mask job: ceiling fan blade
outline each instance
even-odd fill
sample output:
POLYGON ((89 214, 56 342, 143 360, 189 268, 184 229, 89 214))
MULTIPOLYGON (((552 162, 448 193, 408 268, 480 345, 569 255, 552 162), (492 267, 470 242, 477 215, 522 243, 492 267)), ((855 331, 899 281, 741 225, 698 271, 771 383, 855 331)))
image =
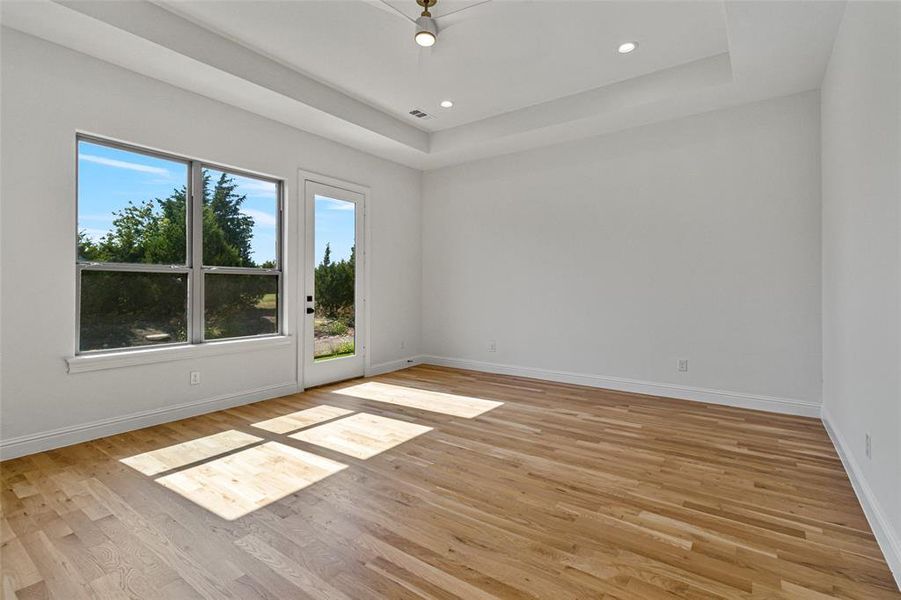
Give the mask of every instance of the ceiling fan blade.
POLYGON ((483 0, 483 1, 440 16, 435 19, 441 29, 446 29, 470 19, 476 19, 496 8, 496 4, 495 0, 483 0))
POLYGON ((383 0, 362 0, 367 4, 375 8, 377 8, 387 13, 411 23, 415 23, 415 18, 413 18, 401 11, 389 3, 383 0))

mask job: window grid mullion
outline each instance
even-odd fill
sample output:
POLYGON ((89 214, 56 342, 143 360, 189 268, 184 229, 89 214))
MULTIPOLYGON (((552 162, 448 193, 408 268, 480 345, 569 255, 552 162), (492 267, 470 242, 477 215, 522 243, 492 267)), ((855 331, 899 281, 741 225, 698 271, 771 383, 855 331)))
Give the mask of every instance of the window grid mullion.
POLYGON ((189 273, 191 269, 187 266, 179 265, 163 265, 140 263, 114 263, 92 262, 81 262, 76 265, 78 271, 99 271, 122 272, 164 273, 189 273))
POLYGON ((205 266, 201 269, 206 273, 215 274, 254 275, 277 275, 281 273, 281 269, 273 269, 254 267, 235 267, 205 266))
POLYGON ((203 263, 203 178, 201 162, 191 161, 190 221, 191 276, 190 295, 191 293, 190 312, 191 343, 197 344, 203 342, 204 336, 204 314, 203 263))

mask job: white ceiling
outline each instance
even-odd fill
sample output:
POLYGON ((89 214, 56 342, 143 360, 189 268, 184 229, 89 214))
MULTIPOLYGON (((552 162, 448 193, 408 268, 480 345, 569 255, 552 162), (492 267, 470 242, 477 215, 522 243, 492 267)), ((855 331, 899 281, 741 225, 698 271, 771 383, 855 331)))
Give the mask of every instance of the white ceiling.
MULTIPOLYGON (((482 4, 497 0, 444 0, 432 6, 429 10, 433 18, 441 18, 473 7, 482 4)), ((373 4, 380 2, 391 7, 394 11, 402 13, 409 19, 414 20, 421 15, 422 9, 415 0, 372 0, 373 4)))
POLYGON ((413 20, 421 9, 412 0, 234 1, 159 0, 122 2, 47 0, 21 1, 2 1, 3 24, 187 89, 417 168, 433 168, 816 88, 820 83, 845 4, 828 0, 728 1, 441 0, 432 10, 439 24, 439 42, 431 49, 420 49, 412 40, 413 20), (637 39, 641 47, 629 56, 616 53, 618 43, 637 39), (407 113, 416 107, 433 115, 429 120, 416 120, 407 113), (436 106, 445 97, 455 101, 451 111, 436 106))
POLYGON ((265 11, 255 1, 210 2, 209 0, 165 1, 165 7, 333 87, 427 130, 445 129, 728 51, 723 5, 719 2, 637 2, 633 0, 600 2, 528 1, 495 0, 486 3, 441 1, 431 10, 438 20, 439 40, 433 48, 421 48, 414 43, 412 21, 421 9, 414 0, 391 0, 390 4, 410 16, 406 18, 376 1, 267 2, 265 11), (619 43, 638 39, 641 50, 626 56, 616 53, 619 43), (417 107, 435 118, 420 121, 408 114, 417 107), (439 108, 439 101, 450 98, 456 103, 452 111, 439 108))

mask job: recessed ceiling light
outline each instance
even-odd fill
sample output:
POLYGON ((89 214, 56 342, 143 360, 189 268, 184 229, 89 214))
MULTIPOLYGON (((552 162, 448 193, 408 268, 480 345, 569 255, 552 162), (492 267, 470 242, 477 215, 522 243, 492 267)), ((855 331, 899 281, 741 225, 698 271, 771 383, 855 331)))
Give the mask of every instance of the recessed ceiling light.
POLYGON ((629 42, 625 42, 619 45, 618 50, 619 54, 627 54, 634 51, 638 46, 638 42, 631 41, 629 42))
POLYGON ((448 109, 453 107, 454 105, 453 101, 449 100, 444 100, 440 102, 440 106, 443 108, 448 109))

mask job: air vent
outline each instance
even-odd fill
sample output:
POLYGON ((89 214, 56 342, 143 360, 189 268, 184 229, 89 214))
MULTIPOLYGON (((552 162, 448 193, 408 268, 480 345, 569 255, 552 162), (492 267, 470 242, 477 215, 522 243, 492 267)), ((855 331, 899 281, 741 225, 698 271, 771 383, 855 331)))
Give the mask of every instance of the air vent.
POLYGON ((409 114, 419 119, 427 118, 431 118, 431 115, 422 111, 418 109, 414 109, 409 112, 409 114))

